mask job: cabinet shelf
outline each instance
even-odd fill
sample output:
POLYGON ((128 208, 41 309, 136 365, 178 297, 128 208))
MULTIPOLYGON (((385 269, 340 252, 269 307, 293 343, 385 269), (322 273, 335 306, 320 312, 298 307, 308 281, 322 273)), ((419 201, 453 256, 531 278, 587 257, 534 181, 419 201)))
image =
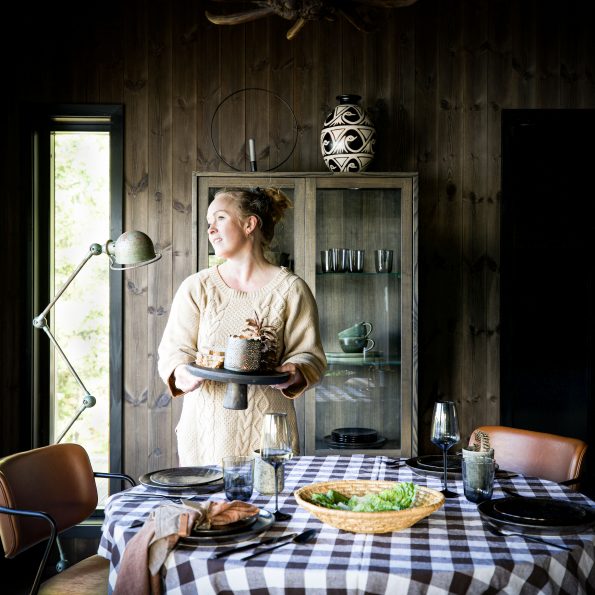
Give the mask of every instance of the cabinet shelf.
POLYGON ((352 367, 365 367, 372 366, 376 367, 391 366, 401 366, 401 360, 363 361, 349 362, 349 360, 342 361, 334 360, 329 360, 327 357, 328 364, 329 366, 352 367))
POLYGON ((387 438, 386 442, 381 447, 377 448, 332 448, 323 440, 317 438, 316 445, 316 453, 322 455, 350 455, 355 453, 373 456, 385 456, 401 449, 401 445, 397 439, 393 439, 387 438))
POLYGON ((380 279, 393 278, 401 279, 401 273, 399 272, 384 273, 368 272, 360 272, 356 273, 348 272, 330 272, 324 273, 320 272, 316 272, 317 279, 326 277, 330 278, 333 277, 364 278, 368 278, 372 277, 380 279))

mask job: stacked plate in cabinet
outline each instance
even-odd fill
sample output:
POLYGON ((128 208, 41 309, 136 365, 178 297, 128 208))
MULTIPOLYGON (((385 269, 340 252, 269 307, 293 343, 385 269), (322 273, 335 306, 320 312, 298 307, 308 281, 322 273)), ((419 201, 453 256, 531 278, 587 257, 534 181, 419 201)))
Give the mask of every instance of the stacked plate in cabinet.
POLYGON ((332 430, 331 434, 324 437, 325 442, 332 448, 341 449, 354 449, 379 448, 386 443, 386 438, 379 436, 377 431, 369 428, 351 427, 345 427, 332 430))

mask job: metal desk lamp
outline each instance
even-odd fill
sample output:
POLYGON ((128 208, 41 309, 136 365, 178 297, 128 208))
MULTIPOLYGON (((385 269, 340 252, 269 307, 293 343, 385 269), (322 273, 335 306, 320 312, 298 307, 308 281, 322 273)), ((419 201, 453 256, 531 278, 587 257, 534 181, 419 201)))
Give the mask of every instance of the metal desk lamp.
POLYGON ((109 239, 104 247, 96 243, 90 245, 89 252, 68 278, 64 284, 51 301, 41 313, 33 319, 33 326, 44 331, 57 351, 63 359, 74 378, 84 393, 83 399, 80 406, 56 441, 56 444, 60 442, 85 409, 93 407, 96 403, 96 398, 91 395, 51 332, 45 317, 91 257, 106 253, 110 260, 110 269, 115 270, 126 270, 150 264, 160 259, 162 255, 156 253, 152 240, 142 232, 134 230, 122 234, 115 242, 109 239))

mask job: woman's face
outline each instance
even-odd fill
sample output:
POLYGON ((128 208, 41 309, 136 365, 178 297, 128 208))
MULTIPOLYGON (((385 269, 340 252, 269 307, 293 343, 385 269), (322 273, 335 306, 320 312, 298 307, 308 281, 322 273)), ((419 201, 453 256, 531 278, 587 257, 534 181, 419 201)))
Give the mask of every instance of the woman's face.
POLYGON ((208 236, 210 242, 214 249, 216 255, 223 258, 228 258, 238 254, 247 249, 251 249, 251 243, 248 235, 249 223, 240 221, 239 214, 232 199, 229 195, 221 194, 216 196, 210 205, 207 212, 208 236))

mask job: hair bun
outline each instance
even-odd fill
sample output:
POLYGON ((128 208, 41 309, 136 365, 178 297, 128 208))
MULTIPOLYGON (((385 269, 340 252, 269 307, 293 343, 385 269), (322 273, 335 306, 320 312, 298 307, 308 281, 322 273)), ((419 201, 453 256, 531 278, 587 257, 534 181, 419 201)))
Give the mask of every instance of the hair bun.
POLYGON ((292 207, 291 201, 282 191, 282 190, 276 187, 269 187, 261 190, 261 193, 268 197, 270 204, 270 211, 275 223, 281 219, 286 209, 292 207))

